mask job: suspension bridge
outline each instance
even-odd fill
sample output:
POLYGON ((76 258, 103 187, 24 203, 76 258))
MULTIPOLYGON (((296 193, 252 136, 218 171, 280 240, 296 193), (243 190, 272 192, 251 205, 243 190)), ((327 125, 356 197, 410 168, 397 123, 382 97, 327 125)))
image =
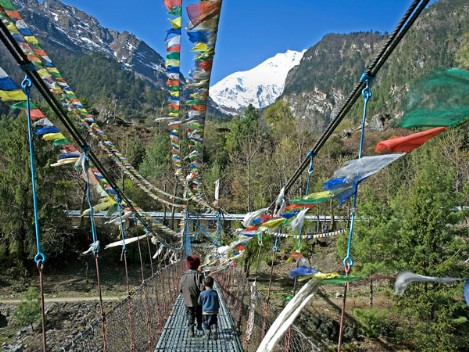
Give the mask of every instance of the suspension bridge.
MULTIPOLYGON (((117 305, 103 317, 92 322, 88 328, 77 335, 69 345, 61 347, 63 351, 102 351, 104 346, 107 351, 253 351, 254 352, 279 313, 262 294, 258 292, 255 284, 240 270, 233 267, 213 275, 216 280, 216 289, 221 300, 219 316, 218 338, 214 340, 205 340, 201 332, 196 333, 196 337, 189 337, 182 299, 178 291, 178 281, 185 269, 184 261, 163 268, 148 279, 133 293, 117 305)), ((319 347, 296 326, 292 325, 278 345, 278 351, 294 351, 303 352, 320 351, 319 347)))
MULTIPOLYGON (((270 303, 271 283, 266 297, 258 292, 255 279, 250 279, 247 274, 233 265, 233 258, 223 261, 212 272, 221 303, 217 340, 205 340, 201 336, 189 337, 178 282, 185 269, 182 257, 192 253, 192 242, 197 239, 188 228, 191 220, 197 228, 197 221, 220 221, 221 216, 230 221, 243 221, 246 228, 251 228, 255 219, 267 230, 285 225, 292 216, 303 216, 297 226, 298 250, 302 237, 302 227, 305 219, 333 223, 334 216, 304 216, 309 206, 335 197, 340 201, 353 197, 352 217, 339 217, 340 221, 347 219, 349 234, 347 254, 343 261, 347 277, 339 280, 349 280, 348 273, 353 264, 351 249, 358 183, 373 173, 364 174, 347 180, 348 174, 340 178, 341 185, 347 184, 348 189, 338 187, 337 178, 330 180, 327 191, 311 196, 308 191, 313 170, 313 159, 360 96, 365 98, 358 160, 362 159, 363 140, 368 100, 371 96, 371 82, 399 42, 429 2, 428 0, 413 2, 374 60, 367 68, 342 107, 272 204, 247 221, 245 214, 226 214, 206 201, 202 192, 202 179, 199 174, 210 72, 213 58, 221 1, 204 2, 188 11, 193 27, 207 20, 212 20, 213 29, 208 38, 194 37, 197 67, 187 88, 196 88, 195 99, 188 102, 189 111, 185 120, 180 122, 179 86, 180 20, 174 18, 172 36, 167 41, 167 59, 169 97, 168 106, 172 158, 177 179, 184 188, 184 197, 170 195, 151 184, 133 167, 99 127, 94 118, 80 102, 24 22, 10 1, 0 0, 0 38, 27 76, 22 85, 28 120, 30 159, 37 251, 35 259, 39 272, 42 304, 43 350, 47 351, 42 276, 45 256, 42 252, 36 201, 34 152, 31 121, 35 118, 40 119, 41 134, 63 149, 56 166, 73 162, 82 173, 86 187, 93 241, 89 249, 95 257, 99 295, 101 299, 99 271, 99 247, 94 220, 118 212, 115 223, 120 224, 121 234, 122 258, 127 272, 126 241, 123 223, 125 217, 133 217, 135 223, 144 226, 148 244, 150 235, 163 248, 180 260, 169 260, 172 264, 154 269, 150 278, 144 279, 138 289, 131 292, 127 281, 128 296, 107 312, 101 307, 100 314, 66 346, 62 346, 62 351, 253 351, 257 350, 272 328, 279 313, 270 303), (184 209, 173 213, 173 218, 181 220, 183 231, 178 232, 157 221, 166 218, 166 213, 146 213, 124 194, 117 184, 113 176, 97 156, 98 150, 107 155, 121 171, 151 198, 173 208, 184 209), (284 213, 284 196, 309 165, 306 196, 291 203, 302 206, 303 212, 284 213), (31 108, 30 95, 33 85, 39 91, 69 135, 68 140, 41 112, 31 108), (189 173, 185 178, 180 155, 179 124, 185 124, 189 142, 188 165, 189 173), (101 214, 93 204, 90 189, 92 184, 99 184, 102 201, 99 208, 114 210, 101 214), (189 200, 206 213, 197 215, 189 214, 189 200), (98 141, 95 146, 89 142, 89 135, 98 141), (87 133, 85 138, 80 128, 84 127, 87 133)), ((303 333, 293 322, 293 316, 274 346, 264 351, 321 351, 321 346, 303 333)), ((180 12, 180 2, 164 1, 170 14, 174 15, 180 12)), ((338 347, 340 352, 347 286, 344 286, 344 296, 338 347)), ((281 233, 277 232, 273 249, 270 280, 272 280, 273 259, 281 233)), ((221 237, 210 238, 211 246, 221 247, 221 237)), ((231 250, 249 240, 245 238, 227 246, 231 250)), ((70 217, 83 216, 74 211, 69 211, 65 214, 70 217)), ((258 239, 260 248, 263 235, 254 228, 258 239)), ((384 167, 394 160, 383 162, 384 167)), ((139 243, 140 261, 142 255, 139 243)))

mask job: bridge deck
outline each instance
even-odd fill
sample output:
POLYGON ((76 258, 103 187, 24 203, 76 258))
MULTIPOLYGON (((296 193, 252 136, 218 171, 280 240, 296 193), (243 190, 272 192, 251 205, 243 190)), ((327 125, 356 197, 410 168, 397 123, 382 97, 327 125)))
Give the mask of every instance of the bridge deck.
POLYGON ((220 309, 218 317, 218 340, 206 340, 203 336, 203 331, 196 331, 196 336, 191 338, 188 334, 187 324, 185 314, 185 307, 181 295, 178 296, 172 310, 171 314, 164 327, 164 330, 160 338, 156 347, 156 352, 163 351, 169 352, 210 351, 243 352, 242 347, 234 326, 233 321, 222 295, 217 286, 215 288, 218 293, 220 301, 220 309))

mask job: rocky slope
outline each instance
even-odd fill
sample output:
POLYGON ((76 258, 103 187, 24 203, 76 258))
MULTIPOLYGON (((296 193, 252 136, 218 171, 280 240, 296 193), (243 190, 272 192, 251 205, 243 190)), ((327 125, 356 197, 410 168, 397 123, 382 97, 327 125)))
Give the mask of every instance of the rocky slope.
POLYGON ((26 22, 32 29, 34 34, 43 42, 78 53, 99 52, 119 62, 123 68, 133 71, 136 75, 151 83, 155 86, 162 86, 166 79, 164 61, 163 57, 133 34, 125 31, 121 33, 101 26, 97 19, 80 10, 56 0, 45 0, 41 3, 36 0, 15 0, 14 2, 20 11, 26 22))

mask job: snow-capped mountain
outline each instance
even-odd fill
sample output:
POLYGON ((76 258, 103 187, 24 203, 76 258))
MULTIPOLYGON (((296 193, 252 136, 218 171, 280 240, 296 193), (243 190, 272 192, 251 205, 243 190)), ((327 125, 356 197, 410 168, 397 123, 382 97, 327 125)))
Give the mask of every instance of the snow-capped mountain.
POLYGON ((156 86, 164 85, 166 79, 164 58, 135 35, 125 31, 121 32, 102 27, 97 19, 80 10, 65 4, 58 0, 45 0, 41 3, 37 0, 13 0, 23 16, 27 24, 32 27, 33 32, 42 40, 75 52, 101 52, 106 56, 118 61, 125 69, 133 71, 138 76, 150 82, 156 86))
POLYGON ((300 52, 289 50, 287 52, 277 54, 248 71, 237 72, 228 76, 217 83, 210 88, 210 96, 220 110, 225 113, 233 115, 238 113, 251 104, 256 108, 263 108, 271 104, 282 94, 284 87, 287 75, 291 68, 299 64, 305 51, 300 52))

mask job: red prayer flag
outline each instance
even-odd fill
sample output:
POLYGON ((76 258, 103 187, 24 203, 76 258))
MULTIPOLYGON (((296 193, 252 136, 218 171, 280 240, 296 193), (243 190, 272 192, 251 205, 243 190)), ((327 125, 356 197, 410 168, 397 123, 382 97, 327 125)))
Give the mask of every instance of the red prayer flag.
POLYGON ((21 20, 22 18, 18 11, 6 10, 5 9, 5 13, 12 19, 17 19, 21 20))
POLYGON ((304 256, 300 253, 301 252, 296 251, 290 254, 290 255, 293 259, 298 260, 304 256))
POLYGON ((435 128, 401 137, 395 137, 385 141, 379 142, 376 146, 375 151, 380 154, 384 154, 396 152, 403 152, 408 153, 424 144, 427 141, 437 135, 447 130, 447 127, 438 127, 435 128))
POLYGON ((180 52, 181 48, 180 44, 177 44, 170 47, 167 47, 167 52, 180 52))
POLYGON ((164 0, 164 3, 165 7, 169 10, 173 8, 174 7, 178 6, 182 6, 182 0, 164 0))
POLYGON ((34 49, 35 54, 41 56, 47 56, 46 52, 42 49, 34 49))
POLYGON ((180 84, 179 80, 175 79, 168 79, 166 82, 167 85, 170 86, 179 86, 180 84))
POLYGON ((190 105, 190 108, 195 111, 206 111, 206 105, 190 105))
POLYGON ((201 68, 205 71, 210 71, 212 67, 213 61, 205 60, 204 61, 200 61, 198 64, 200 68, 201 68))
POLYGON ((42 110, 36 109, 32 109, 31 108, 30 113, 31 120, 35 121, 47 117, 40 111, 42 110))
POLYGON ((170 104, 168 105, 170 109, 175 110, 180 110, 180 106, 175 104, 170 104))
POLYGON ((314 204, 290 204, 284 209, 288 210, 301 209, 306 208, 310 208, 316 205, 314 204))
POLYGON ((72 152, 77 151, 77 147, 76 149, 73 145, 63 145, 62 147, 67 153, 71 153, 72 152))
POLYGON ((220 12, 221 2, 219 1, 205 1, 198 4, 190 5, 186 8, 189 18, 191 22, 194 27, 206 20, 212 17, 220 12))

